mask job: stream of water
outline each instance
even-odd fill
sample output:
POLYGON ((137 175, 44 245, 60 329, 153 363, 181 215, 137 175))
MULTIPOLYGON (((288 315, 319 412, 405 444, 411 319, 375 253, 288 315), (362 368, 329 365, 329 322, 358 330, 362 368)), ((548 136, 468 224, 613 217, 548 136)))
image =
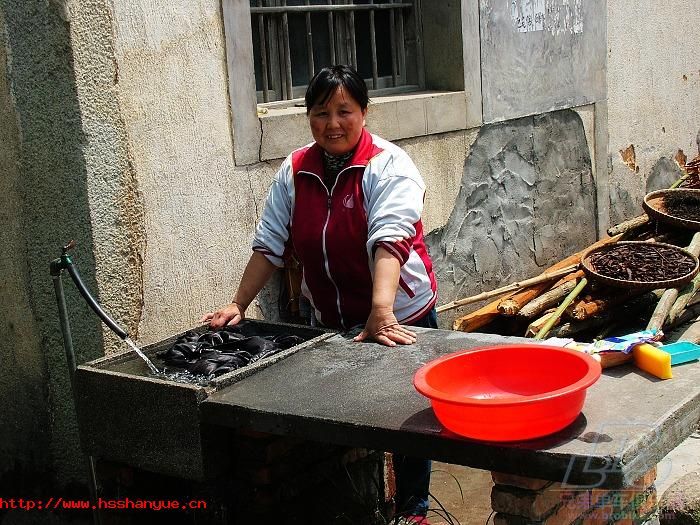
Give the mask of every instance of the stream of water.
POLYGON ((159 375, 160 371, 153 363, 138 347, 130 337, 123 340, 141 357, 148 366, 151 372, 159 375))
POLYGON ((131 338, 126 338, 125 341, 130 347, 148 366, 153 377, 188 384, 203 386, 207 386, 211 384, 213 376, 196 375, 184 369, 171 369, 163 368, 162 370, 157 367, 143 352, 134 342, 131 338))
POLYGON ((188 384, 202 386, 208 386, 212 384, 213 375, 211 376, 197 375, 183 369, 175 370, 164 368, 164 370, 155 377, 184 384, 188 384))

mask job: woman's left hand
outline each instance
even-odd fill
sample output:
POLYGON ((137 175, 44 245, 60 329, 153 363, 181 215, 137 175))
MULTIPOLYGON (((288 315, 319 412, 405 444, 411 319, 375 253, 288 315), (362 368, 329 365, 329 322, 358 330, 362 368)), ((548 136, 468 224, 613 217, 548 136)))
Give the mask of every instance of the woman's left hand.
POLYGON ((397 344, 409 345, 415 343, 417 338, 415 333, 400 325, 393 313, 393 309, 385 310, 377 310, 373 309, 370 314, 364 329, 359 335, 354 338, 354 341, 360 342, 369 339, 373 340, 384 345, 393 347, 397 344))

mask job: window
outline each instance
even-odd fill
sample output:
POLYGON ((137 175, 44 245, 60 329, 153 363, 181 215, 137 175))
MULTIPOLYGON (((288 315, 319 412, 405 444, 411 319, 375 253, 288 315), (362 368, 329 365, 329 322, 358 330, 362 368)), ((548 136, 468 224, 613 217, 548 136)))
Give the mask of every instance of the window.
POLYGON ((479 2, 472 0, 354 0, 238 0, 222 0, 235 164, 242 165, 282 158, 293 149, 311 141, 304 108, 299 106, 312 73, 332 63, 350 63, 363 75, 370 89, 371 103, 367 124, 372 131, 389 140, 423 136, 477 127, 482 121, 479 15, 479 2))
POLYGON ((250 5, 257 101, 261 103, 301 98, 313 74, 324 66, 342 63, 352 65, 365 79, 372 95, 420 90, 422 72, 420 42, 420 27, 418 22, 416 0, 360 0, 353 2, 342 0, 250 0, 250 5))

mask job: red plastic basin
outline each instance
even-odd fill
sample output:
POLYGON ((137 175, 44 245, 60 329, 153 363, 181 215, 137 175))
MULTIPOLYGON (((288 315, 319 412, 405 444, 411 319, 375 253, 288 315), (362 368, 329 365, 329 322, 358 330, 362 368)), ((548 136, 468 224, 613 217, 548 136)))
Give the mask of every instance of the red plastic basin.
POLYGON ((475 439, 493 441, 518 441, 544 436, 562 429, 574 421, 582 410, 587 389, 601 376, 601 367, 598 361, 581 352, 564 348, 540 345, 503 345, 462 350, 431 361, 419 369, 414 376, 414 387, 422 394, 429 398, 436 417, 444 427, 459 435, 475 439))

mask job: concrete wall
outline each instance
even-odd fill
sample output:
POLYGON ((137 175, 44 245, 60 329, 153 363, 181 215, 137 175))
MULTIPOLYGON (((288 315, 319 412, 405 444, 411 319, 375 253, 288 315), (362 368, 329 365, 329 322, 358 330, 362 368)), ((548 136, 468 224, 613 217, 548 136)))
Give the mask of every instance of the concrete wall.
POLYGON ((686 156, 691 159, 699 153, 700 115, 697 104, 700 100, 700 25, 696 23, 698 4, 696 0, 676 0, 668 2, 622 0, 608 3, 609 56, 608 63, 609 152, 611 219, 613 223, 642 213, 641 202, 646 192, 667 187, 681 175, 676 158, 686 156))
MULTIPOLYGON (((95 263, 95 276, 99 287, 96 291, 107 310, 137 340, 143 300, 143 259, 145 247, 145 235, 143 223, 143 198, 129 148, 128 138, 119 99, 119 64, 115 54, 113 32, 114 22, 108 0, 83 0, 66 4, 65 15, 68 19, 75 81, 83 135, 81 148, 85 166, 86 180, 95 263)), ((102 325, 106 353, 123 350, 123 345, 111 331, 102 325)), ((80 248, 76 254, 76 261, 80 264, 83 253, 80 248)))
MULTIPOLYGON (((2 445, 0 480, 5 481, 9 472, 9 487, 52 487, 56 478, 65 483, 83 476, 65 355, 62 347, 54 294, 48 270, 49 261, 60 254, 60 247, 71 239, 77 240, 80 255, 76 258, 88 287, 96 290, 95 263, 88 191, 85 140, 75 83, 69 24, 64 6, 56 2, 5 0, 0 5, 3 51, 0 63, 2 123, 2 187, 0 208, 7 212, 7 227, 3 224, 3 281, 0 314, 2 318, 3 364, 0 412, 9 415, 11 424, 0 424, 0 441, 2 445), (21 475, 19 479, 11 477, 13 469, 21 475)), ((72 315, 73 339, 81 362, 104 353, 100 327, 72 287, 67 285, 67 302, 72 315)))
POLYGON ((48 459, 48 442, 42 431, 49 424, 46 403, 46 373, 41 351, 41 343, 38 323, 32 312, 32 298, 28 285, 30 277, 25 257, 27 242, 24 236, 24 215, 22 203, 22 183, 20 173, 20 146, 18 117, 8 81, 8 63, 6 22, 0 10, 0 123, 0 225, 0 242, 4 253, 0 261, 0 274, 2 278, 0 289, 0 331, 3 335, 2 362, 3 372, 0 376, 0 399, 12 399, 11 403, 2 403, 2 424, 0 428, 0 487, 8 483, 23 470, 28 471, 37 470, 40 464, 48 459))
POLYGON ((484 122, 492 122, 594 103, 605 98, 606 24, 604 0, 514 0, 508 1, 480 0, 481 61, 484 122))

